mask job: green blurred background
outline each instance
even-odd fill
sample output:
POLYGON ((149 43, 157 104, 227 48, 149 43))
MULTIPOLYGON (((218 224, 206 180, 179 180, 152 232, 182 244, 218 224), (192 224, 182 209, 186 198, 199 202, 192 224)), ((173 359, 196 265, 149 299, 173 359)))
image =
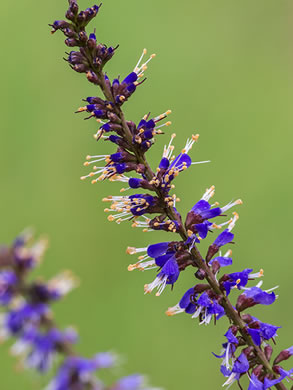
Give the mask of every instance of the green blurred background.
MULTIPOLYGON (((95 143, 92 136, 96 129, 95 121, 87 121, 73 113, 84 97, 96 95, 95 87, 86 82, 85 77, 71 71, 63 60, 65 48, 61 34, 50 36, 48 23, 63 16, 67 5, 65 1, 26 1, 13 3, 3 0, 1 27, 2 46, 1 99, 1 242, 10 242, 16 234, 28 225, 35 227, 38 233, 48 233, 51 245, 39 274, 50 277, 63 269, 71 269, 81 278, 81 286, 55 307, 56 316, 62 325, 75 324, 82 336, 77 350, 89 357, 97 351, 112 350, 120 353, 124 362, 117 374, 141 372, 149 376, 152 384, 169 389, 220 389, 223 379, 219 372, 219 361, 211 356, 211 351, 219 352, 227 326, 225 318, 216 326, 200 327, 186 315, 169 318, 163 314, 167 307, 176 304, 181 295, 194 281, 191 268, 182 274, 173 292, 167 291, 159 298, 143 295, 143 285, 154 279, 153 271, 127 273, 127 265, 135 260, 125 254, 126 245, 141 246, 172 238, 163 233, 143 233, 130 227, 127 223, 118 226, 107 221, 100 199, 109 194, 117 194, 121 186, 116 183, 101 183, 93 185, 78 179, 88 171, 82 164, 86 155, 108 153, 112 150, 109 144, 95 143)), ((184 213, 200 198, 206 187, 215 184, 217 191, 215 198, 223 204, 240 196, 245 203, 239 210, 241 218, 235 230, 236 240, 233 271, 249 267, 265 269, 265 287, 269 288, 278 284, 280 297, 273 307, 255 308, 251 311, 264 320, 284 327, 279 331, 279 348, 291 346, 292 314, 291 310, 292 278, 292 127, 292 0, 213 1, 209 0, 113 1, 105 0, 101 13, 93 23, 100 41, 121 47, 107 68, 109 76, 126 75, 132 70, 144 46, 158 55, 147 71, 148 80, 135 94, 125 106, 127 118, 137 122, 148 110, 157 115, 169 108, 173 110, 171 132, 177 132, 176 144, 180 150, 189 134, 197 132, 201 133, 200 142, 192 152, 194 160, 212 159, 211 164, 192 167, 177 179, 176 193, 182 200, 179 209, 184 213)), ((25 372, 19 373, 15 359, 8 356, 8 345, 2 345, 0 350, 1 372, 1 390, 41 389, 48 380, 25 372)), ((149 154, 154 168, 169 136, 158 138, 157 144, 149 154)), ((93 4, 83 0, 79 4, 84 8, 93 4)))

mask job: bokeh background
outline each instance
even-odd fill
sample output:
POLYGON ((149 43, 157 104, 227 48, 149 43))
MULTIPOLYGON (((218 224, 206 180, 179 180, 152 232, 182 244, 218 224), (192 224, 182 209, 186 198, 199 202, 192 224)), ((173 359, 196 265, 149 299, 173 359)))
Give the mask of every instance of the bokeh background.
MULTIPOLYGON (((123 364, 117 374, 141 372, 149 376, 152 384, 171 390, 179 389, 220 389, 223 379, 219 372, 219 361, 211 355, 211 351, 219 352, 227 326, 225 318, 217 326, 201 327, 185 315, 169 318, 163 314, 167 307, 176 304, 181 294, 195 282, 191 268, 182 274, 173 292, 167 291, 159 298, 143 295, 143 285, 154 278, 153 271, 127 273, 127 265, 135 260, 125 254, 126 245, 142 246, 171 238, 163 233, 143 233, 130 227, 127 223, 119 226, 106 220, 101 197, 119 192, 120 184, 99 183, 93 186, 78 179, 88 171, 82 165, 85 155, 107 153, 112 150, 109 144, 95 143, 92 136, 96 129, 95 121, 87 121, 73 113, 84 97, 95 95, 95 87, 86 82, 85 76, 72 72, 62 58, 65 50, 61 34, 50 36, 48 24, 63 15, 67 5, 65 0, 14 2, 2 1, 1 6, 1 155, 0 232, 1 241, 7 243, 26 226, 35 226, 37 233, 46 233, 50 239, 50 248, 39 273, 49 278, 63 269, 72 269, 81 281, 81 286, 55 307, 56 316, 61 325, 75 324, 82 336, 77 350, 89 357, 97 351, 112 350, 121 353, 123 364)), ((107 68, 109 76, 126 75, 132 70, 144 46, 158 55, 147 71, 148 80, 125 105, 127 118, 137 121, 150 110, 155 116, 169 108, 173 110, 171 132, 177 132, 176 145, 181 149, 189 135, 198 131, 201 135, 200 142, 192 152, 194 160, 211 159, 212 163, 191 168, 177 179, 176 193, 181 199, 180 210, 184 214, 200 198, 206 187, 215 184, 217 191, 215 199, 222 204, 241 196, 245 204, 239 210, 241 218, 235 230, 237 243, 233 248, 234 260, 233 271, 251 267, 265 270, 265 287, 279 286, 280 297, 273 307, 255 308, 251 311, 265 321, 284 326, 279 332, 278 346, 286 348, 292 344, 292 141, 292 0, 254 0, 238 1, 186 0, 136 1, 105 0, 102 11, 92 25, 97 27, 98 40, 108 44, 120 44, 120 48, 107 68)), ((8 344, 0 347, 1 389, 41 389, 48 380, 19 370, 15 361, 8 353, 8 344)), ((149 154, 155 168, 169 135, 158 139, 157 144, 149 154)), ((82 8, 93 4, 80 0, 82 8)))

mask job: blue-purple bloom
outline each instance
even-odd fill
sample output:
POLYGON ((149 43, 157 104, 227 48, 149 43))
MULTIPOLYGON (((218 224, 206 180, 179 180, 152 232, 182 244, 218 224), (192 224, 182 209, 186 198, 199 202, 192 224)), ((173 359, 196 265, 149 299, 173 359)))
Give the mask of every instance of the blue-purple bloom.
POLYGON ((238 311, 242 311, 257 304, 268 305, 269 305, 275 302, 276 296, 274 292, 269 293, 270 290, 264 291, 258 287, 252 287, 247 289, 238 297, 236 307, 238 311))
POLYGON ((0 304, 3 305, 8 305, 12 299, 14 295, 14 288, 17 282, 18 282, 18 278, 17 277, 13 271, 3 271, 1 272, 0 273, 0 304))

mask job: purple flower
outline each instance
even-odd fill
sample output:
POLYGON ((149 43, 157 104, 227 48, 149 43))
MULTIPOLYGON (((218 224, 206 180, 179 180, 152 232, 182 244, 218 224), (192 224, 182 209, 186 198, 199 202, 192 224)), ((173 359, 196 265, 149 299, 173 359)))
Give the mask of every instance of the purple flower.
POLYGON ((219 235, 214 242, 209 248, 206 256, 206 260, 209 262, 213 257, 219 250, 221 247, 229 243, 234 240, 234 234, 230 232, 234 227, 236 222, 239 218, 238 214, 234 212, 234 216, 232 220, 231 220, 227 229, 226 229, 221 233, 219 235))
POLYGON ((17 309, 12 310, 8 313, 2 318, 2 332, 6 333, 7 336, 11 335, 16 335, 23 331, 27 326, 34 325, 38 325, 42 317, 43 316, 49 313, 49 309, 47 305, 43 304, 34 304, 36 305, 26 303, 17 309))
MULTIPOLYGON (((236 202, 231 202, 222 208, 218 207, 213 208, 212 207, 209 202, 210 198, 214 195, 216 187, 212 186, 205 192, 203 196, 193 207, 187 215, 185 224, 186 228, 190 230, 194 233, 198 233, 201 238, 205 238, 208 232, 208 227, 213 224, 207 221, 211 219, 221 215, 222 214, 232 207, 238 204, 242 204, 242 202, 239 198, 236 202)), ((218 202, 214 205, 218 206, 218 202)))
POLYGON ((194 286, 186 291, 178 304, 173 307, 168 308, 166 312, 167 315, 170 316, 184 312, 188 314, 192 314, 196 311, 197 307, 196 297, 197 295, 195 292, 194 286))
POLYGON ((128 376, 122 378, 114 385, 113 390, 137 390, 141 389, 144 383, 144 377, 140 375, 136 374, 128 376))
POLYGON ((27 367, 35 369, 42 373, 47 371, 51 368, 53 360, 61 345, 65 343, 70 344, 75 343, 77 339, 77 335, 75 331, 71 329, 69 329, 63 332, 55 328, 50 329, 47 333, 43 333, 34 327, 27 327, 21 336, 20 340, 15 343, 12 348, 12 352, 16 355, 25 353, 27 354, 25 362, 27 367))
POLYGON ((257 304, 268 305, 269 305, 275 302, 276 296, 274 292, 269 293, 270 290, 264 291, 262 290, 258 287, 252 287, 246 290, 238 297, 236 307, 238 311, 242 311, 257 304))
POLYGON ((263 275, 263 271, 261 268, 260 272, 256 273, 251 273, 252 269, 245 269, 244 271, 229 274, 225 274, 220 280, 220 283, 224 288, 228 297, 232 288, 238 288, 239 290, 246 286, 249 280, 256 278, 262 277, 263 275))
POLYGON ((232 251, 230 250, 226 252, 227 253, 223 256, 218 256, 209 261, 209 263, 208 264, 213 267, 219 267, 219 268, 228 266, 232 265, 232 261, 233 262, 231 257, 232 251))
POLYGON ((56 390, 83 389, 89 386, 95 390, 101 389, 97 380, 92 374, 98 369, 111 366, 114 360, 110 361, 109 356, 105 355, 98 354, 95 358, 89 359, 78 357, 71 357, 67 358, 60 368, 56 376, 50 384, 46 390, 56 390))
POLYGON ((157 287, 158 291, 155 296, 157 296, 161 295, 167 284, 169 284, 173 285, 177 280, 179 276, 180 272, 178 265, 174 256, 171 256, 165 263, 162 268, 158 275, 152 283, 144 285, 144 289, 145 293, 150 293, 157 287))
POLYGON ((214 315, 215 319, 220 319, 225 313, 224 308, 218 303, 217 299, 211 298, 209 296, 207 292, 203 292, 203 293, 199 298, 197 301, 197 308, 195 312, 192 316, 192 318, 196 318, 199 317, 200 319, 200 324, 204 324, 208 325, 214 315))
POLYGON ((0 272, 0 304, 5 305, 9 304, 14 294, 14 287, 18 281, 17 277, 13 271, 4 271, 0 272))

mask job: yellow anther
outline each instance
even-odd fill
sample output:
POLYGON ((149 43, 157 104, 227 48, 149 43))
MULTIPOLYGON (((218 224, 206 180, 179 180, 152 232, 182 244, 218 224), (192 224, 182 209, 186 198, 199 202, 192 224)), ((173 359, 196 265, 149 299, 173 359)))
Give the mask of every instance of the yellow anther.
POLYGON ((105 212, 110 212, 110 209, 109 208, 105 208, 104 211, 105 212))
POLYGON ((130 264, 128 267, 128 271, 133 271, 135 269, 135 265, 130 264))
POLYGON ((98 179, 95 179, 91 181, 91 184, 93 184, 97 183, 98 179))
POLYGON ((172 308, 168 308, 168 310, 164 313, 168 316, 173 316, 174 314, 174 310, 173 312, 172 308))
POLYGON ((167 110, 166 113, 166 115, 168 115, 172 113, 172 111, 171 110, 167 110))
POLYGON ((82 176, 81 178, 80 176, 80 180, 85 180, 86 178, 86 176, 82 176))
POLYGON ((241 279, 237 279, 236 282, 236 284, 239 284, 241 281, 241 279))
POLYGON ((264 270, 262 269, 260 269, 259 273, 260 277, 264 275, 264 270))
POLYGON ((192 135, 192 140, 196 142, 197 142, 199 138, 199 134, 195 134, 197 135, 192 135))
POLYGON ((152 54, 150 57, 151 59, 152 57, 152 59, 156 57, 156 54, 152 54))
POLYGON ((82 164, 85 166, 87 166, 91 164, 87 161, 82 164))
POLYGON ((244 204, 242 203, 244 202, 240 199, 239 199, 235 201, 235 204, 240 205, 244 204))
POLYGON ((134 247, 127 247, 126 252, 126 253, 131 255, 136 253, 136 248, 134 247))
POLYGON ((236 220, 240 219, 239 218, 239 214, 237 212, 233 212, 234 217, 235 215, 236 220))
POLYGON ((82 112, 87 110, 87 107, 86 106, 78 108, 78 112, 82 112))
POLYGON ((166 126, 170 126, 172 123, 173 122, 169 121, 165 123, 166 126))
POLYGON ((113 215, 109 215, 107 218, 109 222, 110 221, 111 222, 115 220, 114 216, 113 215))
POLYGON ((143 229, 143 232, 148 232, 148 229, 143 229))

